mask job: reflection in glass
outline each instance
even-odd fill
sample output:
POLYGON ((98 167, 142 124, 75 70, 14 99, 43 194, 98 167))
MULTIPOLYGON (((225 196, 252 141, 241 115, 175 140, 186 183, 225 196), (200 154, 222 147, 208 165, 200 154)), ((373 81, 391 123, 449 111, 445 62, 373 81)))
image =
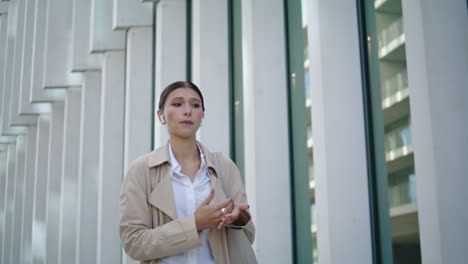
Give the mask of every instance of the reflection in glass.
MULTIPOLYGON (((374 1, 366 1, 366 22, 368 30, 367 37, 371 44, 369 48, 369 70, 370 78, 374 80, 380 80, 380 83, 371 83, 371 98, 381 104, 381 109, 374 115, 384 117, 380 124, 377 121, 376 126, 383 125, 384 137, 383 135, 386 168, 379 170, 377 177, 386 177, 387 189, 391 236, 383 239, 391 239, 393 263, 410 264, 421 263, 420 250, 418 218, 415 187, 416 175, 414 168, 414 160, 411 130, 411 123, 408 78, 406 63, 405 36, 401 0, 376 0, 374 1)), ((375 146, 381 145, 381 142, 375 142, 375 146)), ((389 263, 387 258, 383 263, 389 263)))
POLYGON ((311 221, 311 228, 312 246, 313 244, 312 253, 313 263, 318 263, 317 242, 317 228, 316 221, 315 198, 315 184, 314 169, 313 146, 312 128, 311 109, 311 92, 310 67, 309 52, 307 32, 307 25, 308 21, 307 14, 307 0, 301 0, 302 20, 302 24, 304 39, 304 68, 305 90, 305 98, 306 114, 307 142, 308 161, 309 167, 309 181, 310 199, 311 221))

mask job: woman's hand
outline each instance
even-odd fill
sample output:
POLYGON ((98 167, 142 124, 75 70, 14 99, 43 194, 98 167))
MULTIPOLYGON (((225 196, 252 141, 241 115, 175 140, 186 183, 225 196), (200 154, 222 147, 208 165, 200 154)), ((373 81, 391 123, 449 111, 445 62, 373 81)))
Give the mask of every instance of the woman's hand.
MULTIPOLYGON (((212 190, 208 197, 201 203, 200 207, 196 210, 195 214, 195 220, 196 226, 198 231, 215 227, 220 223, 225 215, 221 210, 222 209, 228 207, 233 203, 231 199, 226 200, 217 204, 209 205, 209 203, 213 200, 214 196, 214 190, 212 190)), ((227 212, 227 209, 224 210, 227 212)))
POLYGON ((242 220, 241 213, 249 208, 249 205, 244 203, 240 204, 234 204, 234 201, 232 201, 232 204, 227 208, 225 213, 218 225, 218 229, 220 229, 228 225, 233 224, 237 219, 242 220), (231 210, 230 212, 231 208, 235 208, 232 211, 231 210))

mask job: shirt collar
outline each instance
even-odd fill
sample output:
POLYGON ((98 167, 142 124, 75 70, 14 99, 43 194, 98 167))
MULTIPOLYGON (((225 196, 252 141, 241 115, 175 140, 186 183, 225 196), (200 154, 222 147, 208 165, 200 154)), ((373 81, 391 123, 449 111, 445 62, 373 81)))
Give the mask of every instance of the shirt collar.
MULTIPOLYGON (((174 173, 181 174, 181 167, 174 155, 171 145, 169 141, 168 145, 170 162, 171 166, 170 170, 171 172, 171 177, 174 173)), ((200 156, 201 163, 200 165, 200 169, 204 169, 206 167, 205 156, 201 147, 197 141, 197 146, 200 156)))
MULTIPOLYGON (((158 148, 154 150, 149 154, 148 161, 148 168, 159 166, 166 163, 170 164, 171 162, 169 151, 169 140, 167 143, 158 148)), ((215 154, 210 152, 202 143, 197 141, 197 146, 202 149, 202 154, 206 157, 202 160, 207 163, 206 164, 208 170, 212 170, 216 173, 213 175, 217 176, 219 172, 219 168, 214 165, 213 160, 215 154)))

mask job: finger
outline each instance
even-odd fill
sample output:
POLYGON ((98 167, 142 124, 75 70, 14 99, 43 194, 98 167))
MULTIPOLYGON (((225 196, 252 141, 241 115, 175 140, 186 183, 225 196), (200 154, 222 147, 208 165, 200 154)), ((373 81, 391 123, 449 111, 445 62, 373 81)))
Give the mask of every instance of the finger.
POLYGON ((223 219, 223 220, 219 222, 218 227, 218 229, 220 229, 230 224, 229 223, 230 221, 228 219, 223 219))
POLYGON ((231 199, 228 199, 224 201, 217 204, 213 205, 213 208, 219 210, 222 208, 224 208, 228 206, 231 202, 231 199))
POLYGON ((237 204, 236 206, 241 210, 248 210, 250 206, 248 204, 244 203, 242 204, 237 204))
POLYGON ((207 205, 213 200, 215 192, 213 188, 208 196, 200 205, 201 206, 207 205))
POLYGON ((225 219, 224 217, 222 221, 223 225, 224 226, 225 226, 229 225, 233 223, 233 221, 231 217, 225 217, 225 219))
POLYGON ((225 207, 224 215, 225 214, 231 213, 234 207, 234 205, 232 201, 227 207, 225 207))
POLYGON ((221 210, 216 210, 214 214, 215 217, 217 221, 221 221, 221 220, 223 217, 223 212, 222 214, 221 210))

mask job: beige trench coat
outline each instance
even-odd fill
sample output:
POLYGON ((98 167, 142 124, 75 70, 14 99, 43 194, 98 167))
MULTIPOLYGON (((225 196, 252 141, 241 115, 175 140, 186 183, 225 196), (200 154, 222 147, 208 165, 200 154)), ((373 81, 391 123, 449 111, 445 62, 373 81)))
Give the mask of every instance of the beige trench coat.
MULTIPOLYGON (((159 263, 160 258, 181 253, 189 249, 201 246, 201 241, 196 228, 194 215, 181 219, 177 219, 171 179, 169 175, 170 161, 168 143, 150 153, 140 157, 131 164, 124 180, 120 196, 120 234, 121 242, 126 252, 130 257, 143 263, 159 263)), ((211 153, 200 143, 205 156, 208 168, 211 175, 211 186, 216 191, 212 204, 221 202, 228 198, 232 197, 236 203, 246 203, 247 201, 243 185, 236 165, 227 157, 219 153, 211 153), (218 177, 220 171, 225 171, 221 177, 228 177, 227 190, 223 190, 220 179, 218 177), (215 162, 218 157, 221 162, 215 162), (216 166, 225 166, 222 169, 216 166)), ((226 233, 226 228, 219 230, 215 228, 209 230, 208 238, 216 264, 229 264, 226 233)), ((254 239, 255 229, 251 220, 242 227, 248 238, 252 243, 254 239)))

